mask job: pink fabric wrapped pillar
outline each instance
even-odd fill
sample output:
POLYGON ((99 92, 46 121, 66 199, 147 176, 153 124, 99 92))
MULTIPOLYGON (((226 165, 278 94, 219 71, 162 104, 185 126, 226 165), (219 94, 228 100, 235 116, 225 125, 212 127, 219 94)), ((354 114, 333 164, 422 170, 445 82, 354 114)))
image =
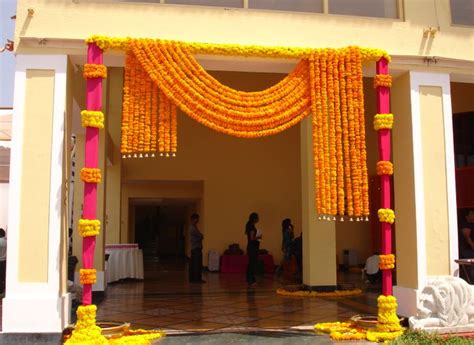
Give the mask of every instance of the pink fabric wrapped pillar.
MULTIPOLYGON (((99 139, 99 132, 98 128, 86 127, 85 154, 85 167, 90 168, 98 168, 99 139)), ((101 111, 102 107, 102 78, 89 78, 86 82, 86 109, 90 111, 101 111)), ((83 219, 96 219, 97 199, 97 183, 85 183, 84 188, 83 219)), ((82 256, 83 262, 83 267, 87 269, 93 268, 94 258, 94 254, 96 237, 84 237, 83 242, 82 256)), ((88 50, 87 63, 92 64, 102 64, 103 60, 102 50, 94 43, 88 45, 88 50)), ((92 284, 85 284, 83 292, 83 305, 88 305, 92 303, 92 284)))
MULTIPOLYGON (((378 131, 379 157, 381 161, 390 161, 391 143, 391 129, 382 129, 378 131)), ((382 114, 386 114, 390 113, 390 93, 388 87, 377 87, 377 113, 382 114)), ((391 254, 392 250, 392 233, 391 224, 383 222, 381 225, 381 230, 382 246, 381 250, 383 255, 391 254)), ((390 177, 387 175, 381 175, 381 208, 391 208, 391 192, 390 177)), ((382 290, 384 296, 393 295, 392 280, 392 270, 382 270, 382 290)), ((376 64, 377 74, 384 75, 388 75, 388 62, 385 58, 381 58, 376 64)))

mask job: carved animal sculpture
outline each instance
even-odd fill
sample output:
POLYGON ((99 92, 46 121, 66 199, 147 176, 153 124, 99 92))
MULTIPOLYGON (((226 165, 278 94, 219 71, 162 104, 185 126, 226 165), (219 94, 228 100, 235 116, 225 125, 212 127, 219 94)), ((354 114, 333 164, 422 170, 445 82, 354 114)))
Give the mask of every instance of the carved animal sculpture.
POLYGON ((468 284, 460 278, 448 276, 434 277, 429 278, 427 286, 422 290, 419 303, 417 316, 409 318, 410 328, 420 329, 430 327, 448 327, 474 324, 474 287, 468 284))

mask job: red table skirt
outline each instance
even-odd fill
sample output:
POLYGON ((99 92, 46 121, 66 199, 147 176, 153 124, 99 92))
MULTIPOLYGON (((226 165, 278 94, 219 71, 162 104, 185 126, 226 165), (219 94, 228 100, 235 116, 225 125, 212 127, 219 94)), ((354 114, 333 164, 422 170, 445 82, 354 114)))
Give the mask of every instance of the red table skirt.
MULTIPOLYGON (((224 255, 219 259, 221 259, 220 268, 220 272, 225 273, 245 273, 247 268, 248 262, 248 255, 224 255)), ((259 255, 258 259, 264 261, 264 267, 265 273, 274 273, 274 265, 273 256, 269 254, 265 255, 259 255)))

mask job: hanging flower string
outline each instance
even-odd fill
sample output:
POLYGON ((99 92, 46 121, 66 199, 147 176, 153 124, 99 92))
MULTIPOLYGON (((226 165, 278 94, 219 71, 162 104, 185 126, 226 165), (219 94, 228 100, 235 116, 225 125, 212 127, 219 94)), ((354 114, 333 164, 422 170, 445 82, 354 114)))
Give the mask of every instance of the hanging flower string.
POLYGON ((187 115, 204 125, 221 133, 244 138, 256 138, 276 134, 297 124, 309 114, 313 113, 313 141, 317 211, 323 218, 333 220, 335 215, 356 217, 357 221, 368 214, 368 182, 366 161, 365 126, 362 74, 362 63, 387 56, 383 51, 356 47, 333 49, 288 48, 205 44, 150 39, 112 38, 93 36, 86 42, 94 42, 104 49, 121 49, 127 52, 124 80, 123 102, 122 139, 121 151, 124 157, 149 157, 158 153, 164 156, 175 156, 178 147, 177 134, 177 106, 187 115), (301 59, 292 72, 277 84, 265 90, 254 92, 238 91, 223 85, 203 69, 192 55, 196 53, 249 56, 259 56, 301 59))

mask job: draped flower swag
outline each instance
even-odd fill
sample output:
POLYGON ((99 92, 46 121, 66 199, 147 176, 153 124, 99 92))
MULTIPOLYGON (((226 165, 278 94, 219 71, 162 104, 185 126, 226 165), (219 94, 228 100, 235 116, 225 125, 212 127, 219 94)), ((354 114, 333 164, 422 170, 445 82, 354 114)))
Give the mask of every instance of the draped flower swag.
POLYGON ((226 45, 218 45, 147 39, 118 39, 95 36, 86 41, 96 43, 101 49, 120 49, 126 51, 126 57, 123 96, 122 133, 121 151, 124 157, 173 156, 177 153, 177 108, 198 122, 218 132, 242 138, 257 138, 279 133, 297 124, 308 115, 312 114, 314 160, 316 191, 315 200, 318 213, 327 219, 335 219, 335 215, 361 218, 369 215, 368 181, 366 159, 364 101, 362 75, 362 63, 389 57, 384 51, 357 47, 317 49, 226 45), (222 84, 205 71, 192 54, 207 54, 296 58, 301 59, 294 69, 280 82, 264 91, 246 92, 235 90, 222 84))

